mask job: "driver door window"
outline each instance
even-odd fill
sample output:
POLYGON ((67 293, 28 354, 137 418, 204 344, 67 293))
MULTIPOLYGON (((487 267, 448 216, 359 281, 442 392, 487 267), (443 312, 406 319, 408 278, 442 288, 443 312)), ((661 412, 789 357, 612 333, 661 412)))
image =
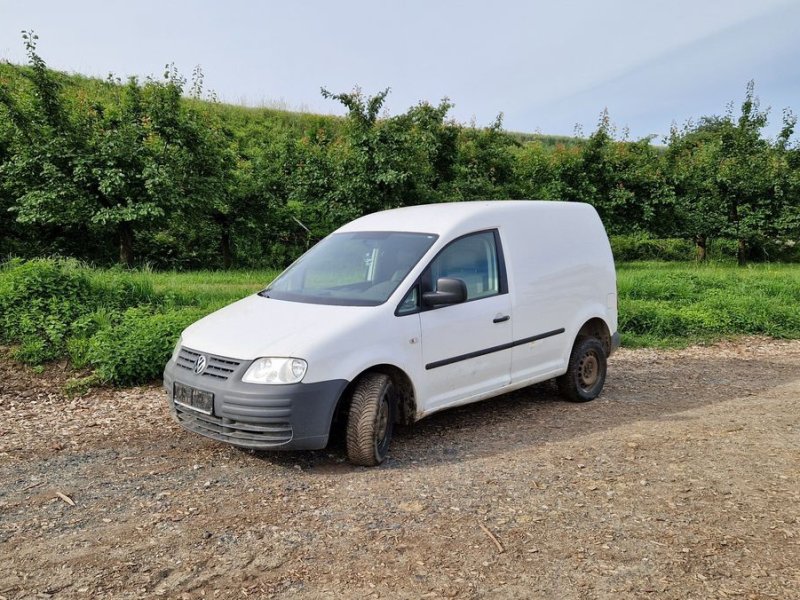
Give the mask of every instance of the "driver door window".
POLYGON ((443 277, 460 279, 466 284, 467 292, 467 301, 480 298, 496 295, 500 293, 500 276, 499 272, 496 242, 494 232, 488 231, 466 236, 453 242, 443 250, 431 264, 430 269, 431 281, 434 285, 438 279, 443 277))

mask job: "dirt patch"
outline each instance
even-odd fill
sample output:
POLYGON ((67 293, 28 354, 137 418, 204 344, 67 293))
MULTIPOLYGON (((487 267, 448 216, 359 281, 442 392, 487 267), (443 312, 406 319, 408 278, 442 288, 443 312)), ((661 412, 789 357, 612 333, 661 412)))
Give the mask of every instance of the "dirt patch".
POLYGON ((578 406, 559 401, 551 384, 543 384, 496 399, 438 414, 397 432, 387 464, 374 470, 345 464, 342 448, 290 454, 248 453, 182 431, 169 417, 163 393, 156 385, 124 390, 96 390, 72 400, 59 392, 67 373, 55 365, 39 376, 3 358, 0 369, 0 597, 240 597, 335 598, 353 597, 568 598, 795 598, 800 587, 800 343, 751 339, 677 351, 623 350, 612 358, 606 390, 599 400, 578 406))

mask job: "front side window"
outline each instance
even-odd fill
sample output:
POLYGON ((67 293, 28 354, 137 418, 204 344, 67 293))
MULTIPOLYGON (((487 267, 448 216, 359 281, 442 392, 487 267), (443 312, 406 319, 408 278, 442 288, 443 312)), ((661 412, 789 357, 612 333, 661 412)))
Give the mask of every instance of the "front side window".
POLYGON ((495 235, 491 230, 466 236, 454 241, 441 252, 431 264, 430 269, 430 279, 434 287, 436 281, 441 277, 461 279, 466 284, 468 301, 500 293, 500 278, 495 235))
POLYGON ((415 265, 433 244, 438 236, 432 234, 400 232, 348 232, 334 234, 323 240, 299 259, 275 280, 261 295, 277 299, 309 303, 366 306, 373 306, 385 302, 415 265))

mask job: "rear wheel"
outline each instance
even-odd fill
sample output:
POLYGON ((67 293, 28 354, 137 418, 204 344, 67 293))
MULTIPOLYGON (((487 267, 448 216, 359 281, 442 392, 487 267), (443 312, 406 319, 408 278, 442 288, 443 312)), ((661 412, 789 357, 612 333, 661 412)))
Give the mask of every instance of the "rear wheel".
POLYGON ((348 417, 346 438, 348 459, 354 464, 366 466, 375 466, 384 461, 388 453, 388 448, 392 437, 395 411, 394 387, 390 376, 380 373, 367 373, 359 379, 353 393, 348 417))
POLYGON ((576 341, 570 356, 567 373, 557 378, 558 390, 565 399, 575 402, 584 402, 592 400, 600 394, 604 385, 607 369, 607 359, 603 345, 597 338, 584 338, 576 341))

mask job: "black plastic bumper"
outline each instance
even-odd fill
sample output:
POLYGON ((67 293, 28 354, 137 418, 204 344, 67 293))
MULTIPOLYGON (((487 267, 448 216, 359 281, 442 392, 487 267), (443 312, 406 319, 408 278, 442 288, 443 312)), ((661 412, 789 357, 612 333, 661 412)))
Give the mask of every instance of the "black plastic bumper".
POLYGON ((256 449, 319 449, 327 446, 333 414, 340 396, 348 384, 347 380, 335 380, 305 384, 269 385, 242 383, 241 378, 249 363, 225 381, 196 374, 169 361, 164 372, 164 387, 167 392, 172 414, 184 428, 207 437, 242 447, 256 449), (209 415, 174 402, 174 387, 177 383, 214 394, 213 412, 209 415))

